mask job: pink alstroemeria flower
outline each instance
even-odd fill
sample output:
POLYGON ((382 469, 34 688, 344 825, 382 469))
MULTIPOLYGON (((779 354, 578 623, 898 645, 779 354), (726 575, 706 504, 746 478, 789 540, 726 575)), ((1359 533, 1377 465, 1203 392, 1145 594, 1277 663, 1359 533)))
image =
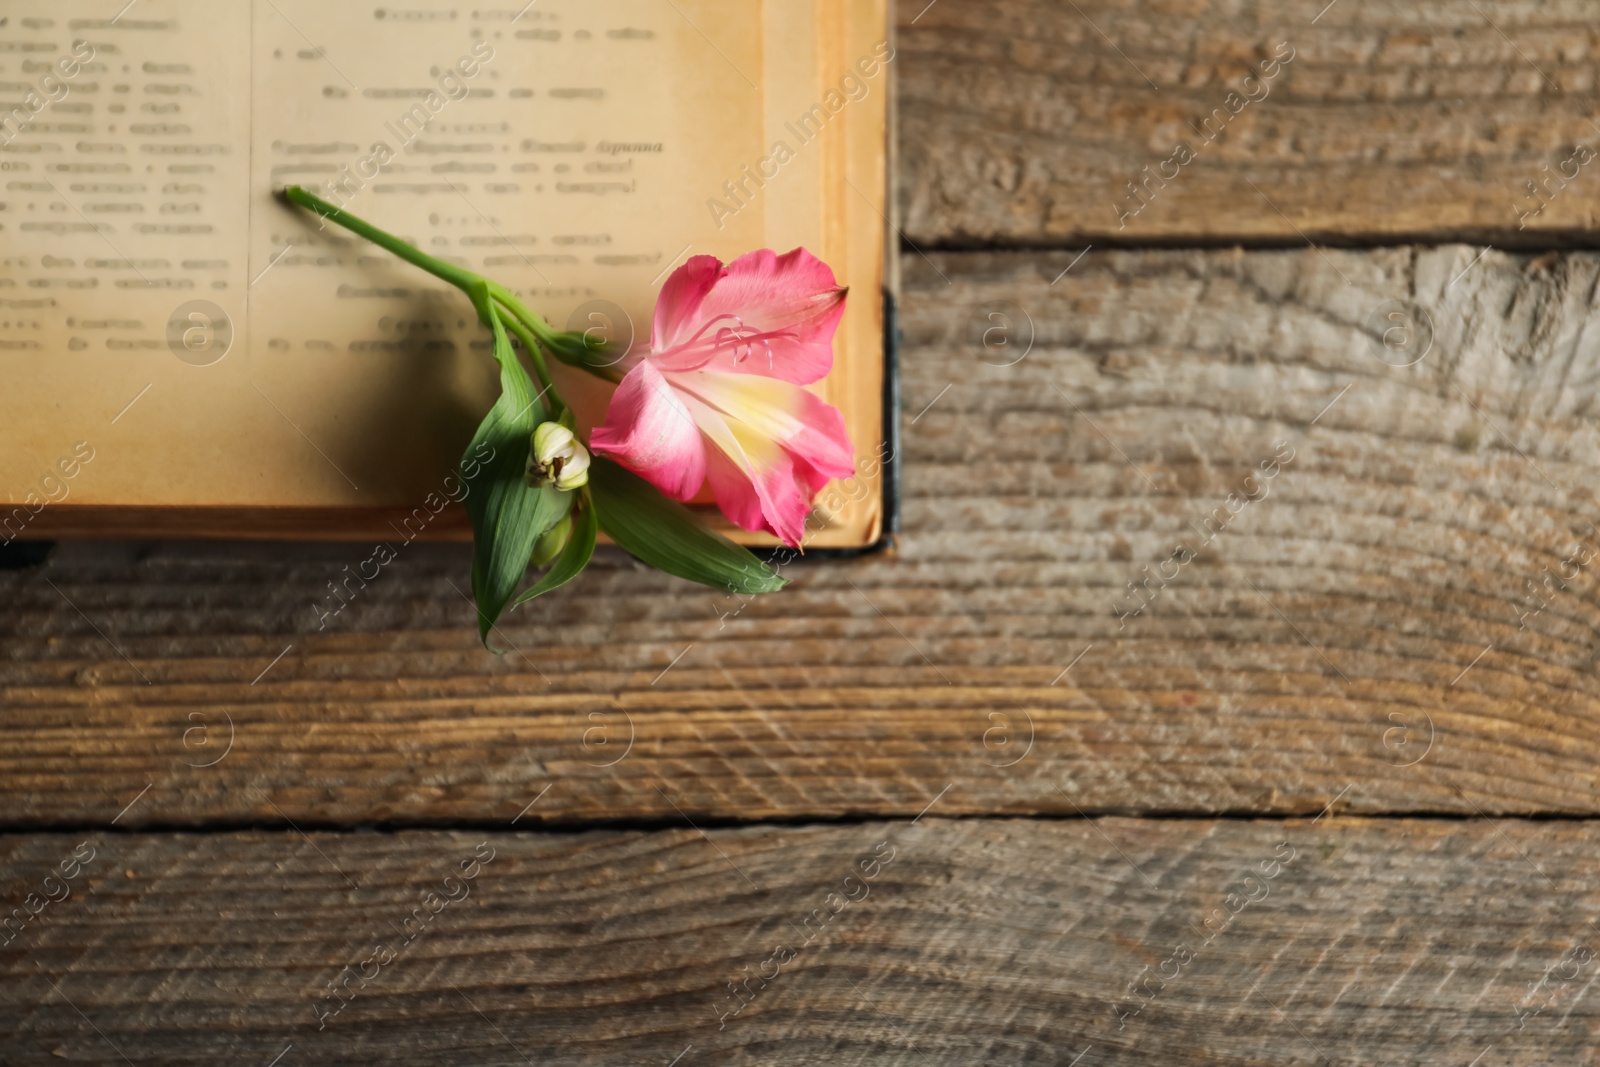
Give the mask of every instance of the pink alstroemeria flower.
POLYGON ((726 265, 711 256, 694 256, 667 279, 656 304, 649 351, 629 368, 612 398, 606 419, 590 436, 591 451, 611 457, 674 499, 686 502, 708 483, 721 511, 742 529, 770 531, 791 547, 800 545, 813 497, 829 480, 854 473, 853 449, 840 412, 800 387, 826 376, 833 363, 832 339, 844 312, 845 292, 829 267, 802 248, 780 256, 767 249, 749 253, 726 265))

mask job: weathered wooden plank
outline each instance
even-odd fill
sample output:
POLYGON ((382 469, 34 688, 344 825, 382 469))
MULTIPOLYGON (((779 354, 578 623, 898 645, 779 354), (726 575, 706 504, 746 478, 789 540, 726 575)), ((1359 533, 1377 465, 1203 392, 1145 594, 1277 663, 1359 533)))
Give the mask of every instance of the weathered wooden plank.
POLYGON ((1600 336, 1590 327, 1600 258, 1587 253, 1537 259, 1449 247, 1371 252, 1181 252, 907 257, 905 534, 894 557, 795 565, 792 589, 745 605, 605 555, 587 577, 503 626, 517 652, 496 660, 476 647, 462 550, 411 546, 335 616, 329 586, 365 557, 350 548, 64 547, 46 567, 0 577, 0 818, 11 828, 106 822, 139 796, 117 825, 428 823, 509 818, 550 785, 527 819, 805 818, 863 812, 914 815, 948 784, 947 808, 965 813, 1214 812, 1312 813, 1349 786, 1344 803, 1362 812, 1594 813, 1600 800, 1600 726, 1593 496, 1600 336), (1431 315, 1432 348, 1414 367, 1379 342, 1390 299, 1431 315))
POLYGON ((1538 1064, 1587 1062, 1600 1028, 1594 997, 1597 891, 1587 874, 1597 842, 1593 823, 1327 819, 1293 822, 1153 820, 941 820, 937 810, 918 823, 665 832, 129 835, 96 832, 0 838, 0 880, 12 908, 29 892, 57 895, 0 950, 0 1059, 7 1063, 291 1063, 480 1064, 1066 1064, 1244 1065, 1298 1063, 1443 1065, 1538 1064), (46 881, 83 844, 75 879, 46 881))
POLYGON ((900 4, 901 181, 907 231, 916 243, 1047 244, 1251 241, 1491 240, 1539 248, 1566 241, 1592 246, 1596 219, 1596 47, 1593 7, 1582 0, 1482 0, 1460 4, 1393 4, 1381 0, 1197 3, 1114 0, 949 0, 900 4))

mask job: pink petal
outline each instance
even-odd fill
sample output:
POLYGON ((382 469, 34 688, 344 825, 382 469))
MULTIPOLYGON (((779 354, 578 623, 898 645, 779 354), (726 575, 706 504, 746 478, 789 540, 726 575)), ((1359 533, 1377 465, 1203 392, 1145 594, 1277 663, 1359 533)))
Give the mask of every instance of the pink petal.
MULTIPOLYGON (((780 256, 768 249, 749 253, 729 264, 694 309, 695 330, 686 330, 680 311, 688 299, 674 294, 674 309, 666 315, 678 344, 653 349, 664 370, 712 369, 773 377, 797 384, 807 384, 822 378, 832 368, 834 335, 844 312, 846 290, 838 285, 831 268, 801 247, 780 256), (732 331, 761 334, 760 339, 738 344, 728 339, 732 331)), ((658 322, 663 318, 658 301, 658 322)))
POLYGON ((793 477, 800 492, 807 501, 813 501, 820 490, 836 477, 848 477, 819 470, 802 456, 791 453, 793 464, 793 477))
POLYGON ((664 494, 679 501, 691 499, 704 483, 706 471, 706 451, 702 436, 686 406, 650 360, 644 360, 627 373, 613 395, 604 423, 592 430, 589 447, 593 452, 611 457, 658 488, 664 494))
POLYGON ((788 382, 752 375, 705 371, 666 375, 670 384, 681 393, 690 394, 725 416, 729 422, 742 424, 758 435, 776 441, 781 447, 806 463, 823 481, 810 491, 814 494, 828 479, 850 477, 855 468, 853 448, 841 412, 808 391, 788 382))
POLYGON ((707 478, 719 508, 731 520, 746 530, 770 532, 785 544, 799 548, 805 539, 807 519, 811 511, 810 497, 803 495, 793 476, 787 453, 779 453, 784 457, 778 466, 753 472, 740 466, 738 461, 715 448, 707 453, 707 478))
POLYGON ((752 476, 721 451, 714 448, 707 451, 707 483, 712 489, 718 509, 733 523, 746 530, 772 532, 787 543, 791 543, 768 522, 760 495, 757 493, 752 476))
POLYGON ((693 256, 683 265, 674 270, 662 287, 655 309, 650 350, 659 353, 687 343, 699 327, 701 304, 727 271, 722 262, 712 255, 693 256))
POLYGON ((792 547, 801 544, 815 489, 802 484, 809 483, 811 470, 774 441, 690 398, 689 405, 712 447, 706 448, 706 478, 719 508, 734 523, 748 530, 767 530, 792 547))

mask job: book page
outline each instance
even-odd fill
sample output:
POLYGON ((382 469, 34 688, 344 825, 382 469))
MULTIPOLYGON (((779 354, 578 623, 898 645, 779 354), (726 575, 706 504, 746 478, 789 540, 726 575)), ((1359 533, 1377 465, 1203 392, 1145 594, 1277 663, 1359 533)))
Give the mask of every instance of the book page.
POLYGON ((1 499, 14 505, 33 500, 194 499, 220 476, 218 457, 230 451, 210 415, 218 381, 179 359, 169 341, 169 322, 180 336, 193 325, 185 308, 213 308, 233 323, 246 320, 250 154, 235 134, 249 124, 249 66, 251 30, 248 8, 234 3, 179 5, 147 2, 112 22, 116 6, 55 0, 8 0, 0 43, 0 166, 5 208, 0 213, 0 375, 6 383, 0 445, 1 499))
MULTIPOLYGON (((1 499, 17 504, 81 442, 95 452, 66 485, 71 505, 207 508, 409 509, 440 490, 498 386, 487 337, 461 293, 273 195, 296 183, 443 258, 501 281, 557 326, 600 330, 620 345, 646 345, 656 291, 671 269, 696 253, 730 259, 753 248, 806 246, 831 261, 862 303, 876 303, 878 278, 850 279, 849 236, 827 210, 849 134, 843 117, 829 131, 804 125, 830 63, 813 0, 726 5, 715 0, 543 0, 523 7, 331 5, 323 0, 143 0, 120 16, 89 0, 20 0, 9 5, 0 63, 6 99, 50 66, 65 87, 43 86, 46 107, 4 145, 6 268, 0 279, 0 320, 17 319, 0 344, 10 389, 0 447, 1 499), (750 184, 782 134, 799 150, 770 185, 750 184), (814 145, 782 131, 795 118, 814 145), (774 79, 768 57, 789 65, 774 79)), ((559 382, 590 424, 603 416, 608 387, 573 372, 559 382)), ((875 315, 854 308, 840 339, 876 349, 875 315)), ((852 415, 838 395, 837 373, 818 389, 852 415)))
MULTIPOLYGON (((647 342, 656 281, 706 229, 701 204, 686 202, 681 190, 712 190, 759 151, 762 95, 751 87, 763 82, 759 7, 696 11, 730 62, 706 63, 707 41, 670 5, 651 0, 594 4, 543 1, 528 8, 401 11, 311 0, 277 0, 256 10, 256 180, 295 182, 450 261, 500 281, 554 323, 588 328, 592 313, 647 342), (651 78, 648 71, 696 69, 694 79, 651 78)), ((498 388, 486 333, 459 292, 302 211, 269 202, 252 221, 255 282, 248 354, 252 380, 329 454, 314 486, 290 487, 294 472, 273 464, 262 468, 262 500, 296 491, 319 503, 352 499, 348 480, 392 501, 422 496, 440 483, 454 459, 441 441, 461 449, 498 388), (340 418, 355 403, 361 418, 340 418)), ((730 233, 729 253, 765 239, 759 215, 730 233)), ((279 448, 295 447, 295 431, 280 418, 279 448)))

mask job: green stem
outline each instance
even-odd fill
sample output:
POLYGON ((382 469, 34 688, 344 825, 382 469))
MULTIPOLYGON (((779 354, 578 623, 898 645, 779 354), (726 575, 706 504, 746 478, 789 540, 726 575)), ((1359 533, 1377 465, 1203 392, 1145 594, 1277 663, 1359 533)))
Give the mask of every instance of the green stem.
POLYGON ((507 309, 511 314, 544 343, 548 344, 555 334, 546 323, 522 304, 508 288, 490 280, 489 285, 490 295, 507 309))
POLYGON ((299 186, 288 186, 283 192, 290 201, 362 237, 463 291, 472 301, 485 327, 494 328, 490 316, 496 317, 522 340, 530 355, 542 387, 549 391, 557 409, 565 406, 551 388, 552 382, 541 346, 535 338, 542 339, 551 332, 502 286, 481 276, 427 254, 381 229, 329 203, 299 186), (494 305, 497 300, 512 314, 499 317, 494 305))
POLYGON ((429 273, 469 293, 474 284, 489 284, 492 290, 496 287, 478 275, 423 252, 413 246, 316 196, 300 186, 292 185, 285 188, 284 195, 292 202, 363 237, 429 273))
MULTIPOLYGON (((535 335, 544 346, 560 357, 556 347, 559 338, 575 336, 571 332, 559 334, 541 319, 518 301, 514 294, 503 286, 490 280, 489 285, 490 296, 510 314, 512 320, 520 323, 535 335)), ((591 374, 615 384, 621 382, 622 374, 612 368, 589 365, 582 368, 591 374)), ((543 357, 542 353, 538 357, 542 366, 543 357)))

